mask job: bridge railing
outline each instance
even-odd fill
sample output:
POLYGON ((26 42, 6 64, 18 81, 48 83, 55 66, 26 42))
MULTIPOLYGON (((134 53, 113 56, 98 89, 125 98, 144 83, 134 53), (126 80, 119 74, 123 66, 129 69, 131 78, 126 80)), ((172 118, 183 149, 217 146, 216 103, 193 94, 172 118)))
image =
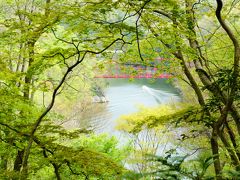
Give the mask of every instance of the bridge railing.
POLYGON ((121 63, 113 62, 108 64, 109 67, 108 67, 106 72, 100 75, 94 76, 97 78, 169 78, 172 76, 171 75, 165 72, 159 74, 159 70, 157 67, 159 63, 160 62, 164 62, 163 66, 169 66, 169 62, 167 61, 163 61, 163 58, 159 58, 159 59, 153 62, 144 63, 136 63, 128 62, 130 63, 125 63, 119 64, 121 63))

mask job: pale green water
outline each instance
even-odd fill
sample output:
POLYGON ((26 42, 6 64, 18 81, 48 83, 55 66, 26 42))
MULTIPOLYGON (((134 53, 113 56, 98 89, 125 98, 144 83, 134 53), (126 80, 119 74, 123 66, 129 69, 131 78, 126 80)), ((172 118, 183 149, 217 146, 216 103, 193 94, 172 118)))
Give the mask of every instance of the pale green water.
POLYGON ((93 129, 97 133, 109 133, 110 135, 114 135, 119 138, 124 134, 115 129, 116 125, 116 121, 120 116, 132 113, 138 110, 137 105, 143 105, 147 107, 153 107, 158 105, 162 103, 166 103, 172 101, 180 101, 178 90, 171 85, 171 84, 167 82, 167 79, 158 79, 154 81, 150 79, 137 79, 130 81, 127 79, 106 79, 108 85, 104 92, 109 102, 105 103, 93 103, 89 109, 85 112, 84 117, 76 116, 77 118, 70 122, 71 126, 75 128, 86 128, 93 129))
POLYGON ((128 114, 138 111, 137 105, 143 105, 147 107, 151 107, 156 106, 162 103, 166 103, 173 100, 179 100, 178 93, 177 89, 173 87, 170 83, 168 83, 166 79, 158 79, 153 82, 149 79, 136 79, 132 82, 127 79, 107 79, 108 87, 105 91, 105 95, 109 101, 108 103, 105 103, 105 111, 103 111, 91 119, 91 122, 96 131, 100 133, 103 132, 109 133, 109 134, 118 136, 122 134, 115 130, 116 123, 116 119, 118 119, 121 115, 128 114))

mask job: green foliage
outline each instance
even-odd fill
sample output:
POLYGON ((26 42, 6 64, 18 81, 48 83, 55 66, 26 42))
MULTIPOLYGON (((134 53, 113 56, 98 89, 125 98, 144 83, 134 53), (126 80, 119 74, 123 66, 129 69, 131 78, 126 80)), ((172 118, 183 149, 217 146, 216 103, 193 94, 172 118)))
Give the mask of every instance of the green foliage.
POLYGON ((164 105, 154 108, 147 108, 141 107, 138 112, 131 115, 125 115, 121 117, 118 121, 118 124, 117 129, 132 133, 136 133, 142 130, 142 128, 164 128, 164 125, 170 124, 171 123, 176 125, 174 126, 181 126, 186 124, 187 123, 191 123, 204 124, 208 126, 215 120, 211 116, 211 118, 205 113, 204 109, 197 106, 195 106, 188 104, 177 104, 177 106, 168 105, 164 105))
POLYGON ((163 118, 167 115, 174 113, 174 110, 169 106, 164 105, 159 107, 153 108, 139 107, 139 111, 136 113, 129 115, 124 115, 119 118, 118 123, 117 129, 125 131, 131 133, 135 133, 139 132, 146 126, 150 128, 154 128, 160 127, 158 128, 163 128, 163 125, 168 123, 169 122, 167 118, 163 118), (158 125, 155 124, 156 120, 158 124, 158 125))
MULTIPOLYGON (((29 143, 29 138, 34 140, 28 162, 28 174, 30 179, 53 179, 57 174, 56 170, 65 179, 79 179, 89 178, 118 179, 124 171, 123 162, 131 151, 130 145, 119 149, 116 139, 110 138, 105 135, 81 135, 88 132, 82 126, 81 130, 71 132, 58 125, 70 116, 75 109, 83 110, 91 104, 91 96, 97 94, 93 88, 103 85, 97 84, 93 79, 98 70, 105 70, 106 60, 117 61, 122 66, 122 70, 133 75, 144 72, 137 71, 133 68, 126 68, 123 63, 136 63, 146 68, 154 66, 159 70, 156 75, 165 72, 171 73, 189 83, 186 79, 181 68, 185 65, 194 78, 198 87, 206 100, 205 106, 200 107, 193 104, 178 104, 174 107, 168 105, 149 109, 140 106, 140 112, 120 118, 118 128, 134 136, 133 142, 142 135, 152 136, 151 142, 138 142, 143 147, 142 152, 137 148, 134 153, 144 158, 146 153, 151 152, 155 155, 157 151, 156 146, 149 147, 151 143, 158 145, 159 139, 168 127, 176 127, 185 128, 181 133, 181 140, 190 142, 191 137, 201 139, 206 143, 206 134, 210 132, 202 127, 211 128, 220 115, 224 103, 217 93, 209 92, 207 85, 202 88, 193 67, 193 60, 199 60, 201 65, 211 74, 211 82, 210 86, 228 97, 233 79, 232 60, 235 54, 231 40, 225 33, 216 26, 216 19, 213 14, 211 1, 207 1, 196 3, 190 9, 185 2, 194 3, 193 1, 182 1, 172 0, 160 2, 156 0, 144 1, 107 0, 103 1, 86 0, 72 1, 68 0, 58 1, 42 1, 9 0, 0 2, 0 95, 0 170, 1 178, 15 178, 19 176, 20 170, 16 166, 22 164, 23 155, 18 154, 24 151, 29 143), (58 85, 62 86, 56 94, 58 98, 54 101, 54 108, 40 122, 36 123, 42 113, 51 101, 53 93, 58 85), (77 62, 83 58, 87 60, 73 70, 68 68, 77 62), (163 61, 158 64, 152 64, 156 57, 161 57, 167 59, 167 63, 163 61), (198 40, 197 49, 189 45, 190 40, 198 40), (68 70, 70 72, 62 85, 59 83, 68 70), (191 22, 191 15, 186 11, 194 11, 191 22), (183 58, 184 62, 179 61, 183 58)), ((185 156, 175 156, 172 152, 163 157, 155 157, 151 159, 158 164, 153 163, 157 171, 153 173, 158 178, 166 179, 183 177, 190 178, 210 178, 206 174, 212 163, 212 158, 207 156, 189 165, 195 171, 190 171, 184 167, 185 160, 185 156)), ((223 17, 227 19, 234 33, 238 34, 239 24, 236 20, 239 16, 239 4, 234 2, 225 2, 223 17)), ((239 86, 234 97, 234 105, 239 109, 239 86)), ((238 173, 227 167, 225 167, 229 177, 238 177, 238 173)), ((138 178, 142 177, 136 173, 130 174, 138 178)), ((193 144, 198 146, 202 141, 193 144)), ((151 168, 143 167, 146 171, 151 168)), ((220 149, 225 154, 226 150, 220 149)), ((187 143, 183 145, 188 147, 187 143)))
POLYGON ((69 149, 63 149, 57 152, 55 156, 54 155, 54 159, 56 158, 61 161, 67 161, 71 162, 71 166, 67 163, 68 168, 72 167, 71 168, 71 172, 70 173, 68 169, 68 172, 64 171, 67 165, 63 165, 63 173, 67 176, 65 177, 71 176, 72 172, 74 174, 81 174, 79 175, 85 174, 89 176, 90 177, 106 177, 110 178, 111 177, 120 176, 122 172, 123 169, 109 157, 108 157, 101 153, 94 150, 83 149, 81 150, 74 150, 67 148, 69 149))
MULTIPOLYGON (((112 13, 113 8, 118 6, 115 2, 107 1, 98 3, 81 1, 77 2, 65 1, 41 1, 39 0, 30 2, 21 0, 19 1, 9 1, 1 2, 1 12, 0 16, 1 30, 0 34, 1 40, 0 45, 1 49, 0 66, 0 88, 1 98, 0 117, 1 151, 0 156, 4 156, 5 158, 0 157, 3 162, 7 162, 7 167, 1 167, 1 172, 7 177, 19 176, 20 169, 14 166, 22 164, 23 154, 18 157, 19 152, 23 152, 29 142, 29 137, 33 136, 34 141, 31 149, 30 159, 28 160, 29 178, 36 179, 42 175, 44 176, 40 178, 50 179, 57 175, 54 171, 57 166, 61 177, 84 177, 84 173, 89 176, 110 178, 121 175, 123 169, 120 164, 126 156, 127 148, 122 155, 120 155, 124 150, 118 151, 116 140, 103 137, 107 142, 106 144, 102 143, 96 151, 97 143, 101 138, 89 143, 89 147, 75 147, 62 145, 58 144, 61 138, 65 138, 65 142, 75 138, 79 139, 79 134, 88 132, 83 130, 71 132, 56 124, 70 117, 70 107, 80 108, 84 109, 85 105, 83 101, 91 102, 92 90, 94 73, 93 68, 99 59, 95 56, 95 52, 101 52, 105 48, 111 52, 115 47, 108 46, 117 39, 123 36, 120 33, 120 27, 126 31, 130 30, 130 26, 122 24, 110 26, 103 22, 111 20, 107 18, 109 14, 113 14, 117 18, 117 13, 112 13), (33 130, 37 120, 41 114, 46 108, 51 100, 54 89, 58 86, 60 81, 68 68, 81 58, 85 51, 93 51, 92 56, 90 52, 86 56, 87 61, 83 63, 68 75, 65 81, 57 94, 59 97, 52 111, 40 122, 34 135, 29 135, 33 130), (81 102, 83 106, 78 106, 77 102, 81 102), (68 109, 68 111, 63 112, 63 110, 68 109), (103 149, 99 148, 103 145, 103 149), (114 156, 113 160, 110 156, 114 156)), ((87 143, 86 137, 81 136, 87 143)), ((113 53, 105 53, 108 55, 113 53)))
POLYGON ((213 179, 213 172, 212 167, 213 161, 211 156, 209 156, 209 152, 199 151, 198 153, 198 157, 193 157, 189 154, 184 155, 177 152, 176 149, 170 149, 170 150, 165 153, 165 154, 160 156, 158 155, 147 155, 146 157, 147 161, 151 162, 150 168, 147 172, 141 173, 134 172, 130 172, 125 175, 127 179, 136 179, 134 178, 143 179, 190 179, 188 180, 195 179, 213 179))
MULTIPOLYGON (((204 110, 199 107, 185 104, 176 104, 175 106, 169 105, 164 105, 154 108, 147 108, 141 107, 139 111, 131 115, 122 116, 119 120, 118 128, 132 135, 137 138, 134 142, 136 150, 133 159, 135 158, 135 163, 141 163, 148 166, 148 168, 142 170, 140 175, 132 174, 134 176, 154 177, 159 179, 180 179, 184 178, 191 179, 206 177, 211 176, 212 168, 212 158, 208 153, 205 157, 203 152, 199 151, 200 153, 192 157, 191 151, 194 149, 208 148, 207 134, 209 133, 208 129, 202 127, 204 125, 208 125, 212 123, 208 116, 204 115, 204 110), (158 150, 150 150, 146 144, 146 143, 151 145, 151 140, 157 147, 166 146, 175 147, 178 149, 184 148, 190 154, 183 155, 177 151, 172 151, 170 150, 166 152, 165 156, 158 156, 158 150), (155 136, 166 141, 158 141, 157 138, 151 139, 152 134, 149 132, 154 132, 155 136), (180 135, 174 135, 175 132, 181 131, 180 135), (146 135, 147 142, 143 142, 146 135), (168 133, 169 126, 171 130, 168 133), (136 144, 139 144, 139 150, 136 144), (136 140, 141 139, 141 142, 136 140)), ((131 177, 130 172, 129 177, 131 177)))
POLYGON ((150 156, 149 160, 152 161, 156 162, 156 170, 148 173, 150 174, 147 175, 151 175, 155 178, 162 179, 212 179, 213 177, 205 174, 213 163, 212 157, 210 156, 205 156, 208 154, 201 152, 200 153, 197 158, 190 159, 186 159, 191 155, 182 155, 178 154, 175 150, 171 150, 167 152, 166 152, 165 156, 150 156))
POLYGON ((110 138, 107 134, 103 134, 97 135, 92 134, 85 136, 86 135, 82 135, 80 139, 77 139, 70 143, 70 145, 74 148, 85 147, 90 149, 94 149, 95 151, 100 152, 105 154, 115 161, 121 164, 125 162, 124 161, 129 155, 129 154, 132 150, 131 151, 131 146, 130 144, 122 145, 119 148, 119 143, 115 136, 111 137, 110 138))
MULTIPOLYGON (((81 135, 80 137, 73 139, 68 139, 64 138, 61 142, 62 145, 54 143, 49 147, 54 147, 54 154, 48 153, 48 158, 44 160, 39 156, 38 162, 32 162, 31 165, 33 171, 35 168, 35 171, 31 173, 31 179, 36 179, 39 177, 48 179, 52 176, 45 172, 51 172, 52 168, 49 163, 55 163, 60 165, 59 170, 62 178, 80 179, 84 179, 84 177, 93 178, 99 178, 110 179, 114 178, 121 177, 125 170, 122 165, 124 160, 127 158, 131 149, 129 145, 125 147, 119 148, 117 140, 113 137, 109 137, 103 134, 99 136, 95 135, 81 135)), ((35 156, 40 152, 36 152, 35 156)))

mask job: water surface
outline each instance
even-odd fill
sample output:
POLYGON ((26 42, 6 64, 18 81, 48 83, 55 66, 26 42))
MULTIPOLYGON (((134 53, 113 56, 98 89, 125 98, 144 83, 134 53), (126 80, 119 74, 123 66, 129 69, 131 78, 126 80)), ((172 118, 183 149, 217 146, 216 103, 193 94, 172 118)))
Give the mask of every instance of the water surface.
POLYGON ((78 126, 82 127, 84 126, 89 128, 90 126, 97 133, 109 133, 110 135, 114 135, 118 137, 122 136, 123 134, 115 129, 116 125, 116 120, 122 115, 130 114, 138 110, 138 105, 143 105, 147 107, 153 107, 163 103, 179 100, 178 90, 171 85, 171 84, 167 82, 167 79, 158 79, 154 81, 150 79, 136 79, 130 82, 129 79, 106 79, 108 85, 104 92, 109 102, 105 103, 94 103, 92 107, 88 111, 88 116, 83 119, 78 119, 78 126))

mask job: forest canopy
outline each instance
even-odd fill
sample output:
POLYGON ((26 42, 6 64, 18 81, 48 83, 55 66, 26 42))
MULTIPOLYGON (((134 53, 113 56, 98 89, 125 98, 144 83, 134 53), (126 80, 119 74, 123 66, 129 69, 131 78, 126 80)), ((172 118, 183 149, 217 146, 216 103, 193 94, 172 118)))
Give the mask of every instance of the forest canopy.
POLYGON ((238 179, 240 175, 240 151, 239 147, 240 125, 240 106, 239 63, 240 59, 239 28, 240 5, 238 0, 72 0, 0 0, 0 163, 0 179, 219 179, 238 179), (91 117, 106 109, 107 98, 103 95, 106 84, 104 80, 95 77, 99 74, 107 72, 116 65, 134 81, 134 77, 143 78, 142 73, 150 68, 154 69, 154 74, 147 78, 169 77, 169 82, 180 90, 181 101, 165 104, 159 101, 160 107, 140 107, 138 112, 122 116, 118 120, 117 128, 131 138, 128 143, 106 134, 99 134, 94 130, 83 125, 79 128, 67 128, 65 124, 74 117, 87 121, 87 111, 92 108, 91 117), (165 152, 159 153, 164 144, 169 148, 165 152), (180 153, 181 148, 185 153, 180 153))

